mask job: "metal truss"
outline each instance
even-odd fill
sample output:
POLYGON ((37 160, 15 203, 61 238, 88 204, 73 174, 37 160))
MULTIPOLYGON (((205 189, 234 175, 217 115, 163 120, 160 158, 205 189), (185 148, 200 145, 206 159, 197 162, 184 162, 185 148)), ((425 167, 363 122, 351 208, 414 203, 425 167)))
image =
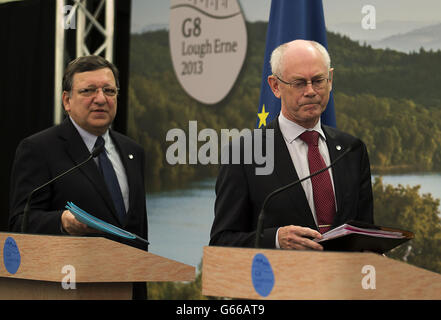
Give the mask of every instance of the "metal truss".
POLYGON ((54 125, 59 123, 63 120, 62 95, 62 79, 64 71, 65 59, 67 50, 66 45, 66 32, 76 32, 75 39, 76 57, 88 55, 101 55, 109 61, 113 62, 114 31, 115 15, 115 0, 73 0, 69 1, 63 0, 56 0, 55 57, 54 114, 54 125), (103 36, 103 42, 95 49, 89 48, 87 44, 88 37, 93 29, 103 36), (90 11, 91 5, 93 6, 93 12, 90 11), (99 22, 104 20, 104 24, 99 22), (72 4, 66 4, 67 1, 72 4))

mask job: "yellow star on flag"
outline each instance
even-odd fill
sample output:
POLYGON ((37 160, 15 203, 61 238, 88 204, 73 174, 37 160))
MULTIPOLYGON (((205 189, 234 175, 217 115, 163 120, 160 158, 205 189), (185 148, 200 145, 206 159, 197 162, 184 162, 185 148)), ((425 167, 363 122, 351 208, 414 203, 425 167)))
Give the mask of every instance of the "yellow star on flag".
POLYGON ((265 112, 265 105, 263 105, 262 108, 261 113, 259 113, 257 114, 260 120, 258 128, 260 128, 262 124, 265 126, 266 126, 266 118, 268 117, 269 113, 270 112, 265 112))

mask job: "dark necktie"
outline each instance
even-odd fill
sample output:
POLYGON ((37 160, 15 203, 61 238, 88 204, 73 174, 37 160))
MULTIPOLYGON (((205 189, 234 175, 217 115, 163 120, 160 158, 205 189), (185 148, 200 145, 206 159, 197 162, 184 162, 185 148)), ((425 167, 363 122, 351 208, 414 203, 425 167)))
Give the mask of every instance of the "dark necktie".
MULTIPOLYGON (((329 172, 329 170, 327 170, 311 178, 313 192, 313 196, 319 230, 322 233, 329 231, 331 227, 336 210, 334 192, 329 172)), ((318 145, 319 133, 316 131, 306 131, 300 135, 301 139, 308 144, 308 156, 309 170, 311 174, 321 169, 327 167, 320 153, 318 145)))
MULTIPOLYGON (((111 162, 107 156, 106 152, 107 151, 103 150, 98 157, 100 169, 106 183, 109 192, 111 196, 118 215, 119 220, 122 224, 125 220, 126 216, 126 212, 123 198, 121 190, 118 181, 117 176, 111 162)), ((97 141, 96 139, 95 147, 106 144, 102 136, 98 136, 97 141)))

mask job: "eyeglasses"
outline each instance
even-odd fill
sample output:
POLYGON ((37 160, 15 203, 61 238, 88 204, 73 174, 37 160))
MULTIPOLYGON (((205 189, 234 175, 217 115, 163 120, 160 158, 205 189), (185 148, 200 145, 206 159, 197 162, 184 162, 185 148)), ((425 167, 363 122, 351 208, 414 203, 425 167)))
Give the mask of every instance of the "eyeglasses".
POLYGON ((80 89, 79 88, 77 92, 81 95, 87 97, 91 97, 97 95, 99 89, 102 89, 103 94, 107 96, 112 97, 118 94, 119 88, 111 86, 106 86, 101 88, 93 87, 89 87, 80 89))
POLYGON ((308 83, 312 83, 311 84, 314 90, 320 90, 324 88, 330 79, 329 78, 321 77, 316 78, 309 81, 308 81, 304 79, 297 79, 291 82, 289 82, 282 80, 279 76, 275 75, 274 75, 278 80, 287 85, 288 85, 297 90, 302 91, 307 87, 308 83))

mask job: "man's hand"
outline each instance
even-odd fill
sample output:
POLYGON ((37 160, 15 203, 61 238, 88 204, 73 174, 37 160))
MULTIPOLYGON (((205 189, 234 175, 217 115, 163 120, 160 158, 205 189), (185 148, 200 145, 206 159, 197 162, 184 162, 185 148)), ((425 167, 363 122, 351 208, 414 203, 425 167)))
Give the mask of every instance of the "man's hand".
POLYGON ((89 227, 76 219, 74 215, 68 210, 64 210, 62 214, 61 219, 63 229, 69 234, 72 235, 81 235, 93 233, 98 233, 98 231, 89 227))
POLYGON ((317 250, 323 250, 323 247, 311 239, 321 239, 322 235, 318 231, 305 227, 291 225, 289 226, 281 227, 278 231, 278 239, 280 248, 285 249, 310 250, 310 249, 317 250))

